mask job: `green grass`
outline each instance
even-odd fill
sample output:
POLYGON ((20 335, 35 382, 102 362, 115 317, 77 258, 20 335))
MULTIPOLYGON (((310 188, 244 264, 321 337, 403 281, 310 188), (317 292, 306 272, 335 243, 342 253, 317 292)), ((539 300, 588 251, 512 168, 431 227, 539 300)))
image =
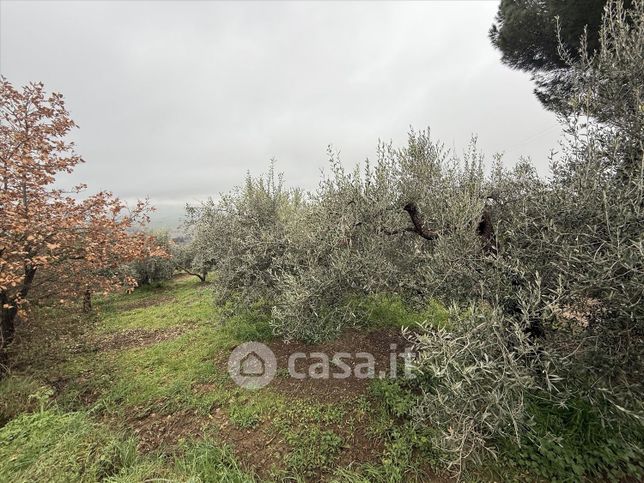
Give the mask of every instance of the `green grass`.
POLYGON ((443 305, 436 301, 431 301, 419 310, 412 308, 402 300, 399 296, 391 294, 376 294, 356 300, 351 300, 349 303, 354 309, 358 315, 360 325, 370 328, 392 328, 412 327, 429 320, 435 327, 445 327, 448 321, 449 313, 443 305))
POLYGON ((339 454, 343 445, 343 439, 331 430, 324 430, 316 426, 309 426, 295 430, 290 431, 286 433, 286 442, 294 449, 287 456, 286 460, 288 469, 294 471, 296 475, 311 476, 322 470, 328 470, 335 459, 339 454))
POLYGON ((96 307, 101 315, 101 322, 96 330, 100 332, 112 332, 126 329, 145 328, 150 329, 165 328, 180 325, 201 325, 208 324, 214 326, 219 319, 219 313, 212 301, 212 297, 207 285, 197 284, 191 279, 181 279, 168 282, 168 285, 159 287, 145 287, 125 296, 113 296, 97 302, 96 307))
POLYGON ((240 468, 231 450, 227 447, 219 446, 210 442, 204 442, 202 441, 187 447, 185 452, 176 464, 177 473, 181 476, 180 481, 185 481, 189 480, 202 482, 243 483, 255 481, 253 477, 240 468))
MULTIPOLYGON (((215 306, 211 289, 192 278, 179 278, 159 287, 146 287, 130 293, 95 299, 95 313, 87 317, 67 308, 40 308, 12 353, 18 369, 0 382, 0 433, 0 481, 87 481, 138 482, 153 480, 207 482, 244 482, 258 480, 247 466, 245 470, 227 441, 228 432, 263 432, 268 441, 280 441, 279 453, 266 466, 271 481, 302 481, 336 473, 342 481, 365 477, 370 481, 404 481, 418 473, 410 456, 419 446, 401 437, 390 439, 397 424, 385 401, 395 399, 396 390, 380 389, 354 400, 331 404, 285 396, 268 388, 252 392, 237 387, 228 376, 225 364, 229 351, 245 340, 270 341, 273 337, 266 312, 250 307, 225 316, 226 308, 215 306), (152 415, 161 419, 177 414, 193 414, 207 422, 216 413, 226 417, 226 430, 216 426, 145 453, 138 449, 139 437, 131 425, 152 415), (343 435, 363 424, 374 424, 373 438, 384 441, 385 450, 381 459, 359 467, 337 468, 342 455, 350 450, 343 435), (162 331, 178 327, 183 329, 170 337, 140 346, 133 344, 103 350, 100 343, 135 331, 162 331)), ((383 328, 411 324, 416 316, 397 300, 377 297, 364 302, 370 325, 383 328)), ((436 307, 426 313, 437 318, 436 307)))
POLYGON ((92 421, 87 414, 80 412, 66 413, 54 409, 18 416, 0 430, 0 481, 25 482, 40 481, 61 482, 94 482, 99 481, 122 482, 147 481, 158 479, 170 481, 235 482, 253 482, 253 477, 241 469, 228 448, 209 442, 193 442, 186 445, 178 458, 164 458, 153 455, 141 455, 137 453, 135 440, 114 432, 104 425, 92 421))
POLYGON ((120 440, 104 428, 92 423, 86 414, 78 412, 72 413, 63 413, 56 410, 49 410, 19 416, 0 429, 0 481, 97 481, 117 474, 122 467, 131 463, 127 457, 131 452, 130 441, 120 440))
POLYGON ((163 401, 163 410, 176 410, 186 406, 207 409, 211 401, 204 395, 198 398, 192 388, 194 384, 205 383, 224 380, 224 376, 215 369, 214 357, 217 350, 221 350, 224 345, 219 334, 208 328, 202 328, 180 336, 176 339, 161 342, 150 347, 130 349, 109 354, 104 367, 109 371, 102 380, 104 392, 98 402, 111 410, 126 406, 148 406, 163 401))
MULTIPOLYGON (((159 287, 146 287, 131 293, 96 299, 94 314, 86 315, 66 307, 36 308, 29 324, 23 327, 11 351, 15 369, 0 381, 0 481, 107 482, 181 481, 200 482, 240 482, 259 481, 255 466, 261 463, 262 477, 271 481, 315 481, 323 476, 337 482, 389 482, 428 481, 427 474, 438 468, 442 456, 431 447, 432 428, 414 426, 409 417, 418 396, 411 382, 372 380, 368 392, 352 399, 325 403, 309 398, 296 397, 268 388, 251 392, 235 386, 226 372, 227 354, 244 341, 272 341, 273 335, 265 307, 248 307, 231 312, 227 305, 216 307, 211 289, 192 278, 179 278, 159 287), (194 430, 171 440, 159 439, 158 445, 142 451, 137 424, 148 421, 160 424, 149 431, 148 438, 164 431, 163 420, 179 415, 179 427, 195 422, 194 430), (362 464, 355 464, 349 435, 362 430, 367 438, 378 443, 379 453, 362 464), (254 454, 239 454, 238 441, 257 435, 254 450, 261 451, 275 442, 275 450, 267 450, 261 462, 254 454), (134 334, 170 334, 141 344, 127 338, 134 334)), ((641 476, 643 455, 635 425, 621 428, 619 434, 601 427, 596 413, 582 400, 567 408, 554 407, 535 399, 528 408, 535 425, 532 439, 525 439, 520 447, 512 442, 500 442, 504 457, 473 474, 472 478, 515 480, 579 481, 584 478, 617 480, 628 474, 641 476)), ((426 321, 439 328, 448 326, 448 311, 433 301, 421 310, 412 309, 396 296, 376 295, 351 301, 362 327, 373 330, 415 326, 426 321)), ((281 367, 277 378, 288 377, 288 371, 281 367)))
POLYGON ((51 391, 50 387, 41 385, 39 381, 29 376, 21 377, 11 375, 0 380, 0 425, 4 424, 23 412, 29 412, 34 410, 38 405, 38 401, 35 395, 47 391, 51 391))

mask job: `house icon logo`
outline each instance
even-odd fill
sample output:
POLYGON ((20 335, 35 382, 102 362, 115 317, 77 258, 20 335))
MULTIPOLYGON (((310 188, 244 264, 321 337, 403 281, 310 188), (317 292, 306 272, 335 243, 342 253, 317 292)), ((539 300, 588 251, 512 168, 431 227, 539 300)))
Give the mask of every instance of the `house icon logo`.
POLYGON ((254 352, 249 352, 240 362, 240 375, 245 376, 259 377, 265 374, 265 364, 263 360, 259 355, 254 352))
POLYGON ((276 359, 274 354, 269 347, 264 344, 256 342, 247 342, 235 348, 230 355, 228 362, 228 373, 238 386, 248 389, 258 389, 263 387, 270 383, 276 373, 277 367, 276 359))

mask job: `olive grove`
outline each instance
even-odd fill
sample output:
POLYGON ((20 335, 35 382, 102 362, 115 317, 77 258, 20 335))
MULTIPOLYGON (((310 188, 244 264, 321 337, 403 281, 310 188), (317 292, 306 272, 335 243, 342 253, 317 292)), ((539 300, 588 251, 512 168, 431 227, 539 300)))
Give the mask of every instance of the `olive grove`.
MULTIPOLYGON (((376 159, 348 171, 330 150, 330 168, 312 194, 287 187, 272 166, 265 177, 248 176, 243 186, 190 211, 191 223, 201 233, 197 251, 216 266, 218 297, 269 313, 274 333, 288 340, 319 341, 337 335, 342 329, 362 324, 360 299, 373 294, 394 293, 416 308, 438 299, 451 309, 447 327, 435 327, 430 320, 405 332, 418 348, 416 405, 410 415, 417 424, 435 427, 434 440, 447 465, 458 472, 485 456, 497 455, 500 439, 522 444, 536 439, 534 407, 574 407, 582 400, 604 425, 642 422, 642 338, 644 327, 643 171, 644 107, 644 8, 641 3, 626 11, 619 2, 609 2, 605 10, 596 53, 589 52, 582 38, 579 56, 563 57, 573 84, 561 122, 567 132, 563 146, 551 160, 551 176, 542 179, 527 159, 508 169, 498 160, 487 166, 474 140, 460 157, 432 139, 429 131, 411 132, 406 147, 380 144, 376 159)), ((622 442, 636 461, 643 454, 624 431, 622 442)))

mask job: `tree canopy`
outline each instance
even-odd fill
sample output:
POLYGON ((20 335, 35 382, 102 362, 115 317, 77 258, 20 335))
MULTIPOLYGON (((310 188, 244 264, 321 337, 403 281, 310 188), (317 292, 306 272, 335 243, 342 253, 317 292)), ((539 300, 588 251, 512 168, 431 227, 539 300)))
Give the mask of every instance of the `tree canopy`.
MULTIPOLYGON (((542 440, 534 400, 553 411, 584 401, 604 428, 642 422, 642 338, 644 323, 642 246, 643 242, 643 155, 644 3, 625 10, 620 2, 611 1, 603 16, 597 53, 590 55, 584 43, 570 63, 566 79, 572 89, 562 99, 570 116, 560 116, 565 135, 560 151, 552 160, 552 175, 542 179, 527 159, 508 169, 498 163, 487 169, 474 141, 460 157, 431 138, 429 131, 411 132, 406 146, 379 145, 376 158, 347 170, 334 152, 330 152, 330 165, 313 194, 287 187, 273 168, 263 177, 248 177, 244 184, 196 213, 204 227, 204 254, 217 260, 216 295, 235 309, 255 307, 270 321, 275 336, 315 343, 334 338, 347 328, 364 327, 370 299, 381 296, 396 297, 420 312, 437 300, 449 307, 449 320, 442 326, 429 316, 406 332, 419 352, 415 365, 419 377, 412 383, 419 396, 409 414, 414 423, 433 428, 432 444, 440 450, 444 464, 458 472, 499 452, 498 440, 540 449, 542 440)), ((630 435, 621 442, 622 455, 632 454, 630 435)), ((612 468, 631 463, 628 455, 612 468)), ((543 472, 544 480, 556 480, 555 474, 543 472)))
MULTIPOLYGON (((501 0, 495 21, 489 33, 492 44, 502 52, 502 62, 510 67, 531 73, 536 84, 535 94, 547 109, 558 111, 565 109, 566 104, 561 99, 571 88, 568 76, 570 68, 569 61, 579 59, 582 54, 590 55, 599 50, 602 17, 607 0, 501 0), (566 52, 563 58, 561 48, 566 52)), ((632 4, 631 0, 626 0, 623 5, 628 9, 632 4)))
POLYGON ((76 126, 65 106, 62 95, 57 93, 47 94, 42 83, 30 83, 19 90, 3 77, 0 82, 0 353, 4 358, 6 348, 14 338, 16 316, 27 308, 36 288, 41 295, 64 301, 82 294, 87 297, 91 292, 106 291, 122 286, 133 286, 136 281, 117 272, 120 266, 158 250, 150 237, 135 229, 147 222, 148 202, 140 202, 132 209, 109 192, 104 191, 82 198, 83 184, 67 191, 52 186, 58 174, 71 172, 83 160, 74 150, 74 144, 68 140, 68 133, 76 126))

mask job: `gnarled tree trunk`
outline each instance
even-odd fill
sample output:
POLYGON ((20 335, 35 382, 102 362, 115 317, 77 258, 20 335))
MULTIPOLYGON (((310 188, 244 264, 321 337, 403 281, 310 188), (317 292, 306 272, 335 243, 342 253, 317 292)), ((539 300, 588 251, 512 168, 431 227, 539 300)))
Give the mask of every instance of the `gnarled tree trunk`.
MULTIPOLYGON (((477 234, 481 241, 482 249, 486 255, 497 255, 497 242, 491 216, 490 207, 486 206, 483 211, 479 222, 476 229, 477 234)), ((409 215, 414 228, 409 228, 405 230, 415 233, 427 240, 435 240, 440 236, 437 232, 427 228, 417 205, 413 202, 409 202, 403 208, 409 215)))

